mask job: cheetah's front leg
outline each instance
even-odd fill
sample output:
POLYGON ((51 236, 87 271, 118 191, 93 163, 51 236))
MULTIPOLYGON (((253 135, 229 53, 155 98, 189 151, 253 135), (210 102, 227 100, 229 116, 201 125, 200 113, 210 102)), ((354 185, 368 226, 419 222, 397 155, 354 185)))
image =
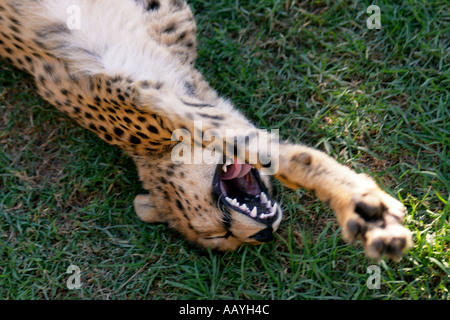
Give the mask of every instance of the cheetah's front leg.
POLYGON ((295 189, 301 187, 314 191, 319 199, 329 204, 336 213, 345 241, 352 242, 358 239, 362 241, 366 253, 370 258, 378 259, 384 255, 397 259, 411 244, 411 232, 401 225, 406 211, 404 207, 399 201, 382 191, 370 177, 364 174, 359 174, 340 164, 324 153, 307 147, 296 145, 280 145, 279 170, 274 176, 291 188, 295 189))

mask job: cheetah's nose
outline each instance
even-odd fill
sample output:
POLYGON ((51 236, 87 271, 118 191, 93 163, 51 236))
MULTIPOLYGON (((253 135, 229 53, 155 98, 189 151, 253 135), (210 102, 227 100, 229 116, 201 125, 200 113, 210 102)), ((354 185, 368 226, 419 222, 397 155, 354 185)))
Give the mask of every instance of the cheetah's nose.
POLYGON ((260 242, 267 242, 272 241, 274 237, 272 232, 272 228, 271 227, 267 227, 267 228, 260 231, 253 236, 255 239, 256 240, 260 242))

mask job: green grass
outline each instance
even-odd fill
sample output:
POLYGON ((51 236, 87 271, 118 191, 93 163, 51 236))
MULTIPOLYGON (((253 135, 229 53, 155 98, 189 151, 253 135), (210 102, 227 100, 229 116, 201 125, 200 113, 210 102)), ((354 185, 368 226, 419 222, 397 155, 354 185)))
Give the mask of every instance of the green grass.
POLYGON ((197 249, 163 225, 150 225, 140 222, 133 212, 132 200, 140 188, 132 161, 120 152, 76 125, 37 96, 30 78, 2 61, 0 68, 0 293, 0 299, 368 299, 449 299, 450 258, 449 195, 450 98, 449 89, 449 10, 446 1, 338 1, 318 0, 305 2, 257 0, 249 1, 219 0, 215 1, 190 1, 198 21, 199 51, 198 67, 221 94, 228 97, 261 128, 279 129, 283 137, 319 148, 359 171, 368 172, 390 193, 399 197, 409 209, 404 223, 413 232, 414 246, 398 264, 388 260, 377 262, 365 258, 360 246, 345 245, 332 211, 307 192, 288 190, 276 183, 277 199, 283 203, 285 217, 275 241, 258 247, 244 246, 234 253, 219 254, 197 249), (381 7, 382 30, 368 30, 366 9, 372 3, 381 7), (81 290, 68 290, 66 269, 72 264, 81 267, 81 290), (381 268, 381 288, 377 290, 367 288, 367 268, 374 264, 381 268))

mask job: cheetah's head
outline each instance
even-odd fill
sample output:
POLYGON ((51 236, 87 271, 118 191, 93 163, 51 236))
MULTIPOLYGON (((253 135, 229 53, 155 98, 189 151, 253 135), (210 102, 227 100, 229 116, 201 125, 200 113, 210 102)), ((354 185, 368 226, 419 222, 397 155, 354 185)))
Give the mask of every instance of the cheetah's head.
POLYGON ((282 211, 279 204, 269 197, 271 189, 268 176, 260 175, 258 170, 247 164, 240 164, 236 162, 217 165, 199 164, 186 164, 176 165, 172 163, 170 159, 159 159, 150 163, 138 162, 138 170, 145 189, 149 191, 148 195, 137 195, 135 202, 135 210, 139 217, 145 222, 162 222, 177 230, 189 239, 203 247, 208 247, 224 251, 234 250, 243 243, 258 244, 272 240, 273 232, 277 230, 282 218, 282 211))

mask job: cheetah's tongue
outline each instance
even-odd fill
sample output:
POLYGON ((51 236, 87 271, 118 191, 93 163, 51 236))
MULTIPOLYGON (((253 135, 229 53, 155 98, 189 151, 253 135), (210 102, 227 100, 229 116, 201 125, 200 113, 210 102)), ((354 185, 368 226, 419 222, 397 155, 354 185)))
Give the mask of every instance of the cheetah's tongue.
POLYGON ((241 178, 243 177, 251 170, 252 166, 248 164, 239 164, 237 163, 237 159, 234 159, 234 163, 226 167, 226 172, 224 171, 221 172, 221 177, 220 175, 221 180, 229 180, 237 178, 241 178))

